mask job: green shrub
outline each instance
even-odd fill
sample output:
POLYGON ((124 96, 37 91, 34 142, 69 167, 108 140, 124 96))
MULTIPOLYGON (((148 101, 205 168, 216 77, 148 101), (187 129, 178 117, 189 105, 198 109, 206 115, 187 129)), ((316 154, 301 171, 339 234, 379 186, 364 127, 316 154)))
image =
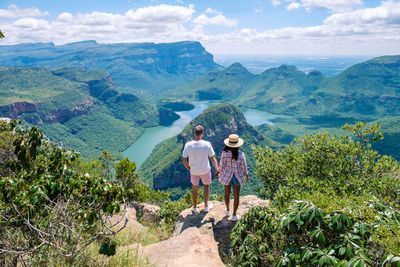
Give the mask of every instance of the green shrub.
POLYGON ((277 230, 279 226, 275 211, 271 209, 263 207, 253 207, 246 213, 234 227, 231 234, 231 250, 235 266, 268 266, 273 264, 275 258, 277 258, 281 250, 280 237, 277 230))
POLYGON ((55 255, 71 263, 78 257, 84 248, 101 236, 112 235, 117 232, 106 226, 108 218, 119 211, 125 195, 125 188, 111 181, 104 176, 93 176, 77 171, 74 164, 79 155, 73 151, 69 151, 45 140, 40 130, 36 126, 28 130, 18 126, 14 122, 0 127, 0 135, 9 137, 12 141, 12 155, 2 162, 3 170, 8 175, 0 177, 0 263, 6 265, 18 258, 23 261, 29 259, 31 264, 45 264, 47 260, 55 255))
POLYGON ((356 136, 356 140, 350 137, 330 137, 327 132, 308 135, 301 139, 296 139, 297 144, 292 144, 280 151, 275 152, 268 147, 257 147, 254 152, 256 159, 256 173, 264 185, 263 195, 271 199, 281 207, 289 204, 292 199, 302 199, 303 195, 315 192, 334 193, 339 196, 358 195, 364 193, 371 193, 381 199, 391 200, 398 203, 400 195, 400 185, 398 176, 393 175, 393 172, 399 169, 399 164, 391 157, 379 155, 376 151, 372 150, 370 142, 377 141, 382 137, 379 131, 379 125, 374 125, 365 129, 365 124, 358 123, 354 126, 347 125, 343 128, 353 131, 356 136))
MULTIPOLYGON (((306 136, 280 151, 275 152, 268 148, 255 148, 256 172, 263 184, 262 194, 270 198, 280 213, 277 232, 279 247, 267 240, 261 241, 273 250, 257 254, 254 259, 263 259, 263 262, 250 260, 248 266, 264 266, 272 264, 271 255, 274 255, 274 264, 278 266, 333 266, 362 266, 388 264, 397 264, 398 259, 395 255, 400 255, 400 225, 399 221, 400 193, 399 164, 393 158, 379 154, 371 148, 371 143, 383 138, 378 124, 367 127, 365 123, 358 122, 354 125, 345 125, 343 129, 351 131, 355 137, 331 137, 325 132, 306 136)), ((243 222, 239 222, 235 229, 243 228, 242 232, 252 233, 248 225, 241 226, 243 222)), ((232 251, 236 259, 250 255, 241 256, 241 252, 233 246, 232 251)))
POLYGON ((399 258, 392 256, 389 260, 381 253, 386 250, 371 237, 378 227, 383 227, 389 223, 399 224, 399 213, 375 203, 370 203, 381 218, 376 223, 368 223, 353 216, 353 211, 349 209, 328 212, 308 201, 295 201, 289 208, 280 214, 272 208, 258 207, 251 208, 234 227, 231 236, 231 251, 235 266, 357 266, 369 266, 381 264, 388 261, 397 264, 399 258))

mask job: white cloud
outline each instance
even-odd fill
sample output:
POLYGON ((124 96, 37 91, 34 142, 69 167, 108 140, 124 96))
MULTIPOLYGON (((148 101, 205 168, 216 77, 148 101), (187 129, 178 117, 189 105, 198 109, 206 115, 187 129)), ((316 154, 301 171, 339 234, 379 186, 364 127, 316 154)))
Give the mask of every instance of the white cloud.
POLYGON ((300 8, 300 3, 296 2, 294 2, 290 3, 289 5, 287 5, 286 9, 289 11, 295 10, 300 8))
POLYGON ((157 6, 152 6, 136 9, 138 10, 130 10, 125 14, 130 20, 138 22, 148 22, 155 23, 153 22, 174 23, 180 23, 190 21, 191 17, 194 12, 194 6, 189 4, 189 7, 179 6, 174 6, 162 4, 157 6))
POLYGON ((73 17, 73 15, 72 14, 67 12, 64 12, 62 13, 58 16, 57 21, 62 22, 63 22, 67 23, 72 21, 73 17))
POLYGON ((18 19, 18 20, 14 22, 14 25, 18 27, 23 29, 38 30, 49 30, 51 29, 51 25, 45 20, 41 19, 29 18, 21 18, 23 19, 18 19))
MULTIPOLYGON (((226 18, 222 13, 210 8, 194 18, 195 6, 159 5, 129 10, 124 13, 97 12, 78 14, 64 12, 58 15, 54 20, 29 17, 18 17, 1 21, 1 29, 6 32, 7 38, 1 40, 1 44, 11 44, 25 42, 45 42, 52 41, 57 44, 92 39, 96 40, 101 43, 128 42, 170 42, 186 40, 196 40, 201 42, 209 51, 219 53, 278 53, 285 54, 330 53, 334 54, 365 53, 400 53, 400 1, 384 1, 378 7, 344 11, 329 15, 321 24, 309 27, 289 27, 273 29, 262 31, 249 28, 236 29, 223 33, 209 34, 207 25, 234 27, 238 26, 238 20, 226 18)), ((281 4, 292 5, 292 8, 304 8, 305 1, 295 0, 281 0, 281 4)))
POLYGON ((213 14, 222 14, 222 13, 216 10, 211 8, 207 8, 205 11, 206 13, 213 14))
POLYGON ((163 5, 151 6, 129 10, 123 14, 119 14, 103 12, 96 12, 72 15, 74 14, 64 12, 58 15, 57 19, 52 21, 41 20, 34 18, 23 18, 9 22, 5 22, 1 25, 3 32, 7 32, 7 38, 2 40, 8 43, 30 42, 37 41, 52 41, 56 43, 64 43, 90 39, 94 39, 100 42, 134 42, 162 40, 165 42, 189 39, 198 39, 199 33, 192 33, 183 26, 191 20, 194 12, 194 6, 190 5, 189 6, 167 5, 163 5))
POLYGON ((277 6, 281 5, 281 1, 277 0, 272 0, 271 3, 272 6, 275 7, 279 7, 277 6))
POLYGON ((201 15, 199 15, 194 21, 194 23, 202 25, 213 25, 217 26, 234 27, 238 25, 238 20, 234 19, 229 19, 227 18, 223 15, 222 14, 214 16, 215 17, 207 17, 207 15, 203 14, 201 15))
POLYGON ((314 9, 324 9, 339 12, 347 11, 352 9, 352 7, 361 5, 364 3, 360 0, 328 0, 330 1, 324 0, 301 0, 301 6, 307 9, 307 10, 314 9))
POLYGON ((366 8, 344 13, 334 14, 330 16, 324 20, 324 24, 341 25, 346 25, 353 24, 360 25, 369 26, 373 24, 378 25, 389 25, 400 24, 400 2, 394 1, 383 2, 380 6, 373 8, 366 8))
POLYGON ((10 5, 5 9, 0 9, 0 18, 15 18, 28 17, 32 17, 47 16, 50 14, 46 11, 40 11, 40 10, 36 8, 32 8, 20 9, 15 5, 10 5))

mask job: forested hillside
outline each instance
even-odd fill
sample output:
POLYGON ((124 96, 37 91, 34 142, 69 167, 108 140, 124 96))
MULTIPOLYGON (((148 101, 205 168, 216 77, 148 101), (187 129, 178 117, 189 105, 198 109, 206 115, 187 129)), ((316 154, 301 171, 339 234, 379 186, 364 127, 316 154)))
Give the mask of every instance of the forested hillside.
POLYGON ((352 66, 333 78, 325 76, 317 70, 306 73, 300 71, 294 66, 283 65, 279 67, 269 69, 257 75, 250 74, 244 67, 237 63, 224 70, 211 72, 195 81, 168 92, 177 97, 185 96, 194 99, 214 99, 226 101, 231 101, 240 106, 265 110, 273 113, 291 115, 301 119, 313 122, 326 121, 335 123, 339 120, 341 125, 343 121, 355 119, 360 120, 374 120, 390 115, 400 115, 398 107, 400 103, 400 56, 386 56, 377 58, 352 66))
POLYGON ((27 68, 11 68, 1 67, 0 72, 0 92, 1 96, 0 116, 23 120, 32 125, 39 125, 46 135, 55 141, 61 142, 65 147, 77 149, 86 156, 91 156, 97 154, 106 149, 116 153, 122 152, 128 146, 136 140, 145 127, 159 125, 162 114, 165 120, 169 117, 167 108, 158 108, 154 105, 143 101, 133 94, 120 93, 115 86, 109 74, 101 70, 84 70, 76 68, 66 68, 53 71, 37 67, 27 68))
POLYGON ((189 41, 185 42, 154 44, 156 43, 136 43, 102 44, 92 41, 83 41, 57 46, 52 43, 37 43, 0 46, 0 66, 17 67, 27 67, 35 66, 47 68, 51 70, 68 67, 77 67, 87 69, 105 69, 112 77, 117 87, 123 92, 128 92, 140 96, 146 96, 153 100, 157 93, 165 89, 182 84, 215 69, 222 68, 213 61, 213 56, 198 42, 189 41))

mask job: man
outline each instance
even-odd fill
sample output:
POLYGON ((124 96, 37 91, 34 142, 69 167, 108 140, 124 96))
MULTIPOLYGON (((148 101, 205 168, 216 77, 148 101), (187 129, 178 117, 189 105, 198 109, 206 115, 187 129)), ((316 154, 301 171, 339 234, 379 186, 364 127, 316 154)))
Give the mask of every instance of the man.
POLYGON ((210 142, 202 140, 203 135, 204 131, 203 127, 200 125, 195 127, 195 140, 186 143, 183 152, 182 157, 182 161, 185 167, 190 171, 192 187, 192 194, 193 206, 191 210, 196 213, 198 212, 197 205, 198 190, 199 184, 199 180, 201 179, 204 186, 204 199, 205 205, 204 212, 208 212, 212 207, 212 203, 209 204, 208 201, 210 192, 211 176, 211 169, 208 158, 210 157, 213 165, 216 171, 218 171, 218 164, 215 155, 214 151, 210 142), (189 163, 186 161, 189 156, 189 163))

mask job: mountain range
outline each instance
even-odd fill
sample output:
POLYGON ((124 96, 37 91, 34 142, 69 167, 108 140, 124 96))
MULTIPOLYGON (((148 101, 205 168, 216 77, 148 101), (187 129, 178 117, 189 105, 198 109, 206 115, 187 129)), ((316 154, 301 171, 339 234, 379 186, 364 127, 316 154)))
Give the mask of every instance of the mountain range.
POLYGON ((328 77, 316 70, 306 73, 299 70, 294 66, 285 65, 267 70, 257 75, 251 73, 238 62, 223 70, 215 70, 193 81, 166 92, 169 96, 184 97, 190 99, 230 101, 243 107, 263 110, 278 114, 285 114, 312 121, 327 120, 331 121, 356 118, 360 120, 372 120, 381 118, 388 115, 395 116, 400 115, 400 68, 400 56, 384 56, 369 60, 353 66, 333 77, 328 77))
POLYGON ((55 45, 51 43, 30 43, 14 45, 0 45, 0 66, 17 67, 43 67, 51 70, 68 67, 76 67, 86 69, 102 69, 108 72, 121 92, 128 92, 140 96, 144 96, 152 100, 158 92, 187 82, 212 70, 223 68, 213 61, 213 55, 207 52, 199 42, 189 41, 173 43, 132 43, 100 44, 95 41, 84 41, 62 45, 55 45))

